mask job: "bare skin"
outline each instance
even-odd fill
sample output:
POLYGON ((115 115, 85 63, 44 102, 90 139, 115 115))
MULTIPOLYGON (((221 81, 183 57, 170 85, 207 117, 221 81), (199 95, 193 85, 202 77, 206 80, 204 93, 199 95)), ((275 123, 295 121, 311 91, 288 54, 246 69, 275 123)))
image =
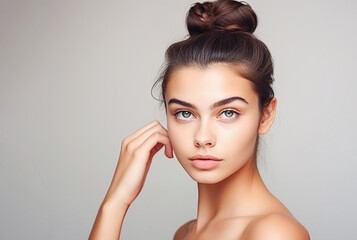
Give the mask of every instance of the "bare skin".
MULTIPOLYGON (((254 188, 248 196, 244 197, 240 195, 239 191, 226 189, 213 190, 213 188, 220 188, 222 183, 215 186, 202 186, 198 184, 199 191, 198 218, 190 221, 177 230, 173 240, 188 240, 193 239, 197 240, 204 239, 227 239, 258 240, 262 239, 266 240, 293 239, 291 240, 309 239, 309 235, 305 229, 277 199, 271 194, 268 191, 262 182, 257 182, 250 185, 254 188), (217 202, 207 201, 206 197, 214 192, 218 193, 222 198, 217 202), (233 201, 240 202, 240 205, 236 204, 228 204, 233 201), (227 191, 230 193, 223 193, 227 191), (236 192, 236 194, 231 193, 236 192)), ((257 179, 261 178, 257 175, 257 179)))
POLYGON ((119 158, 118 165, 106 196, 100 208, 89 239, 118 239, 126 211, 142 189, 152 158, 161 148, 165 146, 165 155, 170 158, 175 154, 180 163, 193 180, 197 182, 199 195, 197 219, 189 221, 177 230, 173 240, 208 240, 212 239, 259 240, 308 240, 309 236, 306 230, 279 201, 268 191, 261 178, 256 166, 256 146, 257 136, 268 131, 275 117, 276 99, 272 100, 269 105, 261 113, 257 96, 248 80, 238 75, 230 66, 223 64, 213 64, 204 69, 192 66, 178 69, 173 72, 165 92, 167 112, 168 131, 155 121, 145 126, 124 140, 119 158), (214 158, 207 166, 207 160, 201 158, 214 158))
POLYGON ((297 240, 309 239, 309 235, 303 226, 297 221, 281 202, 270 193, 262 181, 256 166, 256 146, 257 136, 267 133, 274 120, 276 108, 276 99, 272 100, 268 106, 260 113, 257 96, 248 80, 240 76, 228 64, 213 64, 204 69, 196 67, 184 67, 173 72, 166 90, 169 135, 176 155, 181 164, 192 178, 197 181, 199 194, 197 219, 190 221, 182 226, 175 235, 174 240, 188 239, 203 240, 217 239, 268 240, 272 239, 297 240), (212 155, 222 160, 217 167, 207 170, 192 166, 192 161, 186 161, 190 156, 197 153, 212 155), (185 99, 185 104, 178 101, 169 99, 185 99), (228 100, 238 96, 238 100, 228 100))
POLYGON ((159 122, 153 121, 135 132, 124 140, 121 147, 121 151, 116 169, 110 187, 100 208, 90 235, 88 239, 119 239, 122 225, 126 213, 129 207, 139 194, 145 181, 153 156, 163 147, 165 147, 165 155, 170 158, 173 158, 172 148, 166 131, 159 122))

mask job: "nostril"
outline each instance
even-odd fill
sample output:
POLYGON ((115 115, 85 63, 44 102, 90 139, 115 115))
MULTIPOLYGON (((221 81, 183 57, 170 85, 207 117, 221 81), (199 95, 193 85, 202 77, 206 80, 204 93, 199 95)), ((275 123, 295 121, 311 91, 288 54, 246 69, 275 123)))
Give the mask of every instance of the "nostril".
POLYGON ((213 147, 215 144, 216 139, 212 131, 213 131, 211 127, 209 126, 208 122, 206 122, 199 125, 197 130, 194 135, 194 146, 198 148, 201 147, 213 147))
POLYGON ((194 146, 197 147, 212 147, 214 144, 213 139, 209 139, 211 140, 205 140, 199 141, 201 140, 195 140, 194 142, 194 146))

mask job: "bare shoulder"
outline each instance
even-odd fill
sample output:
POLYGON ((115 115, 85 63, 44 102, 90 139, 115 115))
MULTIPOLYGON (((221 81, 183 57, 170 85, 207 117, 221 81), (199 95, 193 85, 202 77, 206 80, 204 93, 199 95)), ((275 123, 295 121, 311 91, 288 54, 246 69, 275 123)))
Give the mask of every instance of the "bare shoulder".
POLYGON ((193 219, 195 220, 191 220, 187 222, 180 227, 179 227, 174 236, 173 240, 183 240, 185 238, 189 231, 191 227, 194 223, 197 220, 193 219))
POLYGON ((249 224, 245 232, 246 239, 253 240, 310 240, 309 234, 303 225, 301 224, 295 219, 291 216, 284 215, 280 214, 270 214, 259 218, 249 224))

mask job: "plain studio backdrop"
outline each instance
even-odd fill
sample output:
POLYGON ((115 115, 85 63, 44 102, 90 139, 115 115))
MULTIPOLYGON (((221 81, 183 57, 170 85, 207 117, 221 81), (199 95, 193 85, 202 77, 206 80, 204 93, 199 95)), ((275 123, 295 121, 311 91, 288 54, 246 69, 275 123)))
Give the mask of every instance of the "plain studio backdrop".
MULTIPOLYGON (((116 165, 122 139, 155 118, 165 124, 165 112, 150 95, 151 86, 158 76, 166 48, 172 43, 186 37, 185 14, 194 1, 189 0, 117 1, 39 1, 1 0, 0 5, 0 239, 87 239, 98 209, 109 185, 116 165)), ((307 228, 314 240, 356 239, 357 191, 356 122, 357 30, 357 2, 352 0, 334 1, 248 0, 260 19, 256 35, 269 46, 274 58, 276 74, 274 87, 278 101, 277 117, 271 132, 262 138, 258 161, 263 176, 269 188, 307 228)), ((130 208, 123 227, 122 239, 171 239, 176 229, 184 222, 196 216, 196 185, 175 160, 166 159, 161 151, 155 158, 142 193, 130 208)))

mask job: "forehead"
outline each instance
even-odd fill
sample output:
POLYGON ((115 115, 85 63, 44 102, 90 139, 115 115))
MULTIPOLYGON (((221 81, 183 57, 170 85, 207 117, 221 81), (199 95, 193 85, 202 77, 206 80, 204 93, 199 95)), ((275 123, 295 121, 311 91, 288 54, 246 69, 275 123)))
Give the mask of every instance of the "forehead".
POLYGON ((165 94, 166 101, 168 101, 172 98, 178 98, 192 103, 199 102, 204 102, 211 103, 228 97, 237 96, 244 98, 250 103, 255 104, 258 100, 257 96, 253 89, 252 84, 249 80, 239 75, 239 74, 233 67, 226 64, 220 64, 212 64, 205 68, 194 66, 187 66, 178 68, 173 71, 168 82, 165 94))

